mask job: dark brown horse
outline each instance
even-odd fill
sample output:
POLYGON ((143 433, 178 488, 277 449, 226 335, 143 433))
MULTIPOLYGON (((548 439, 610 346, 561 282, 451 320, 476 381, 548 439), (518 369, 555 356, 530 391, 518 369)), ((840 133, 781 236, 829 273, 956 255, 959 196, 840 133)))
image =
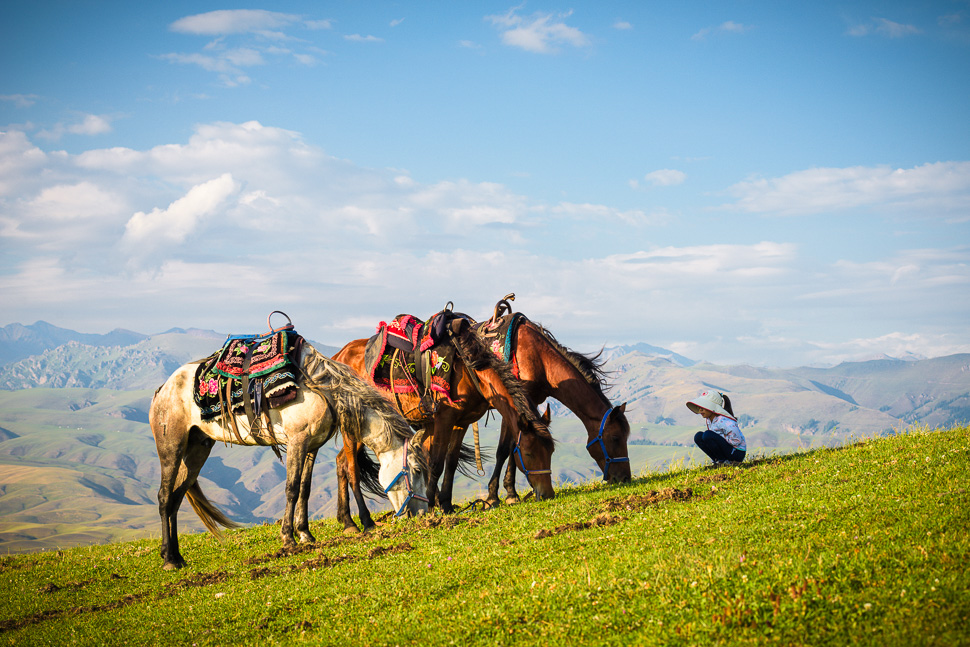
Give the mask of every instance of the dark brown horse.
MULTIPOLYGON (((459 465, 463 436, 466 428, 479 419, 491 408, 497 409, 509 430, 510 445, 514 447, 523 469, 538 498, 545 499, 554 497, 551 475, 551 456, 554 450, 554 443, 548 429, 508 365, 489 351, 470 327, 467 320, 463 320, 460 331, 452 337, 457 349, 453 370, 457 378, 450 399, 440 399, 431 413, 421 406, 420 395, 381 391, 396 404, 412 426, 420 428, 429 457, 428 494, 429 506, 437 505, 445 512, 453 512, 452 495, 453 477, 444 482, 439 491, 438 480, 444 471, 452 475, 459 465)), ((372 527, 373 523, 366 511, 354 462, 361 458, 360 445, 346 441, 338 457, 338 516, 347 530, 357 529, 349 512, 347 486, 353 491, 364 529, 372 527)), ((369 377, 364 362, 366 339, 351 341, 332 358, 345 363, 361 376, 369 377)))
MULTIPOLYGON (((597 356, 589 356, 575 352, 561 345, 549 331, 529 320, 521 313, 505 315, 521 318, 514 337, 511 356, 517 376, 522 382, 531 401, 539 405, 551 396, 561 402, 581 420, 588 432, 587 450, 596 462, 608 482, 620 482, 632 479, 627 444, 630 428, 625 416, 626 403, 615 408, 603 392, 608 389, 602 365, 597 356)), ((502 466, 512 453, 514 458, 513 431, 505 428, 504 421, 495 466, 490 482, 488 503, 498 504, 498 484, 502 466)), ((508 502, 519 499, 515 489, 515 472, 518 460, 510 460, 504 482, 508 502)))

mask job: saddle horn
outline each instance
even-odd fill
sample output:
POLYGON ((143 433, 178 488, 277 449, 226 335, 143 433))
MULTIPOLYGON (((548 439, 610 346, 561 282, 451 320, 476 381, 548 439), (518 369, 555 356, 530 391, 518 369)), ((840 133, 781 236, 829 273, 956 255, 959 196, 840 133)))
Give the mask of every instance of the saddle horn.
POLYGON ((498 319, 506 313, 512 313, 512 307, 510 302, 515 300, 515 293, 509 293, 496 304, 493 315, 490 323, 494 324, 498 319))

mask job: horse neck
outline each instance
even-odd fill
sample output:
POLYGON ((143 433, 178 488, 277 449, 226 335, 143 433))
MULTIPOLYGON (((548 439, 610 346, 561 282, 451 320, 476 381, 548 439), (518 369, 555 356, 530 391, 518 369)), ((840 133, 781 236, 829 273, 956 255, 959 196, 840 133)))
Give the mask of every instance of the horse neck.
POLYGON ((523 327, 516 341, 516 356, 520 371, 520 377, 533 395, 540 395, 536 400, 540 402, 550 396, 559 401, 579 418, 591 433, 595 433, 604 414, 613 407, 600 389, 589 383, 586 377, 561 351, 548 341, 542 333, 528 325, 523 327))

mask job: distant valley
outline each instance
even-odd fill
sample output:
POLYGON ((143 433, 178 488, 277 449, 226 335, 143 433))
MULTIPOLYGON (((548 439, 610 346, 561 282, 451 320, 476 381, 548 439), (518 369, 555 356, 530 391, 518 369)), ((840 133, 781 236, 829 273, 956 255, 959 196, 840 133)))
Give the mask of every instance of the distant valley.
MULTIPOLYGON (((208 331, 175 329, 155 336, 117 330, 107 335, 85 335, 39 322, 31 326, 10 325, 0 331, 0 553, 31 551, 159 534, 157 510, 158 464, 146 414, 154 390, 182 363, 209 355, 220 347, 226 335, 208 331)), ((776 453, 886 434, 913 425, 947 427, 970 422, 970 354, 908 361, 887 359, 842 364, 831 368, 768 369, 745 366, 719 366, 693 360, 647 344, 603 349, 612 380, 611 400, 616 404, 626 402, 631 428, 630 453, 635 475, 679 462, 701 461, 700 453, 691 447, 693 433, 704 426, 683 404, 701 390, 711 388, 730 393, 752 453, 776 453)), ((268 523, 279 517, 283 502, 283 466, 267 449, 217 446, 202 473, 203 488, 230 516, 245 523, 268 523)), ((564 484, 601 478, 585 450, 586 433, 563 405, 553 402, 553 432, 558 442, 554 459, 555 479, 564 484)), ((326 448, 317 464, 312 508, 317 518, 334 514, 333 446, 326 448)), ((498 423, 492 417, 482 433, 483 456, 490 474, 498 423)), ((487 477, 460 477, 457 497, 471 497, 483 492, 487 477)), ((199 530, 194 514, 186 507, 179 520, 199 530)), ((321 352, 330 355, 337 349, 314 343, 321 352)))

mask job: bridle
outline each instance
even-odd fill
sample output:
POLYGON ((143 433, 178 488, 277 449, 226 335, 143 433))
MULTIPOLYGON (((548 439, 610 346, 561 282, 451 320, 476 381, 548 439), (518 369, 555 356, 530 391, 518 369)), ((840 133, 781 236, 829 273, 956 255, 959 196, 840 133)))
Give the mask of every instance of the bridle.
POLYGON ((409 443, 405 441, 404 446, 404 456, 402 469, 392 481, 384 490, 386 495, 403 476, 408 494, 402 505, 395 515, 396 517, 402 515, 412 499, 416 499, 428 503, 428 498, 414 492, 411 483, 407 460, 409 443))
POLYGON ((593 445, 598 442, 604 456, 603 478, 607 481, 610 464, 614 462, 629 462, 629 457, 624 457, 610 458, 603 439, 603 434, 606 422, 608 418, 614 409, 612 406, 604 415, 601 421, 599 428, 598 435, 586 445, 587 450, 593 445))
MULTIPOLYGON (((525 467, 520 445, 522 430, 520 427, 518 437, 512 453, 514 457, 518 458, 519 467, 528 480, 530 475, 551 474, 552 470, 551 469, 541 470, 529 470, 525 467)), ((539 499, 538 493, 536 498, 539 499)), ((535 491, 534 486, 533 489, 535 491)))

